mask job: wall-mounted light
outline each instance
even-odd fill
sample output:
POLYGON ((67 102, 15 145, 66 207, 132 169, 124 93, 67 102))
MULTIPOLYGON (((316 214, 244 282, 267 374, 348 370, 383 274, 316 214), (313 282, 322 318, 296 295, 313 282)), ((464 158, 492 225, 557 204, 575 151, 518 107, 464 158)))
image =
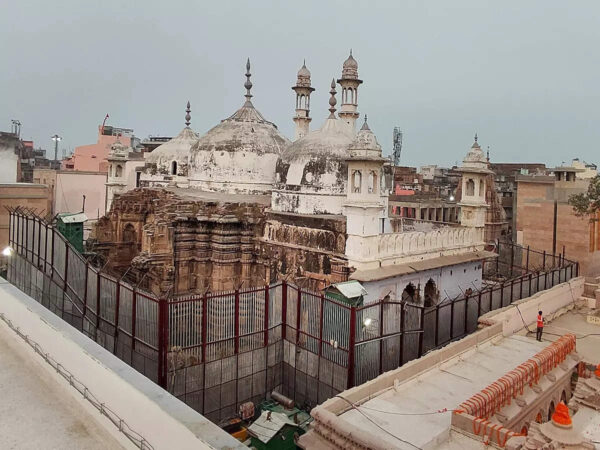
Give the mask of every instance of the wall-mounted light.
POLYGON ((12 255, 13 251, 13 249, 9 246, 8 246, 4 248, 2 252, 2 255, 8 257, 12 255))

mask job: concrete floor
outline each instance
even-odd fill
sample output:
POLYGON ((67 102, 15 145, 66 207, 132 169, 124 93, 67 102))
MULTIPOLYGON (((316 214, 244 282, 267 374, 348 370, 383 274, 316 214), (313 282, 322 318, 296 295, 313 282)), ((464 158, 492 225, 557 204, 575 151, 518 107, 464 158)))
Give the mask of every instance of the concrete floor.
MULTIPOLYGON (((543 341, 553 342, 560 336, 569 333, 575 334, 577 338, 576 347, 577 351, 587 363, 600 364, 600 326, 588 323, 587 320, 587 309, 574 309, 561 316, 547 324, 544 328, 543 341)), ((535 334, 529 334, 528 337, 535 339, 535 334)))
POLYGON ((4 450, 53 449, 72 450, 120 449, 124 448, 74 399, 73 395, 79 395, 75 390, 69 392, 70 387, 66 382, 64 387, 41 365, 47 363, 37 354, 0 319, 0 448, 4 450))

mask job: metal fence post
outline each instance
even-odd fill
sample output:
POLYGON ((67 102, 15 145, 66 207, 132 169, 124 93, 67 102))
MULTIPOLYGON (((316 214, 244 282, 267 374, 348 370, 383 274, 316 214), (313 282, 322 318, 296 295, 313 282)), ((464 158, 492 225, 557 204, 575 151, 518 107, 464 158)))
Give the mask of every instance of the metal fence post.
POLYGON ((300 339, 301 317, 301 290, 299 286, 297 288, 297 294, 296 315, 296 345, 300 345, 300 339))
POLYGON ((269 343, 269 310, 270 312, 269 306, 270 298, 269 285, 265 285, 265 293, 264 297, 265 301, 264 316, 264 346, 267 347, 269 343))
MULTIPOLYGON (((452 340, 454 335, 454 326, 453 328, 454 322, 454 306, 455 302, 453 301, 452 300, 450 304, 451 308, 450 329, 450 340, 452 340)), ((421 356, 421 354, 418 355, 421 356)))
POLYGON ((436 305, 435 322, 435 347, 437 348, 439 344, 439 313, 440 305, 438 304, 436 305))
POLYGON ((350 328, 349 339, 348 368, 348 372, 347 387, 348 389, 354 386, 355 353, 356 333, 356 307, 351 305, 350 310, 350 322, 349 324, 350 328))
POLYGON ((288 289, 287 282, 284 280, 281 285, 282 291, 282 340, 286 340, 287 322, 287 299, 288 289))
MULTIPOLYGON (((405 312, 405 303, 401 303, 401 319, 400 317, 401 324, 400 345, 399 358, 399 362, 398 367, 402 366, 404 361, 403 355, 404 351, 404 340, 405 312)), ((437 339, 437 328, 436 330, 436 341, 437 339)))
POLYGON ((166 299, 162 298, 158 300, 159 311, 158 320, 158 349, 159 347, 158 355, 158 377, 159 385, 165 389, 167 389, 167 346, 168 346, 167 339, 167 328, 168 330, 167 321, 167 308, 168 304, 166 299))
POLYGON ((466 335, 468 331, 468 301, 470 297, 465 297, 465 302, 464 321, 464 335, 466 335))
POLYGON ((101 280, 100 271, 97 272, 96 295, 96 319, 95 336, 94 338, 95 342, 98 342, 98 333, 100 321, 100 314, 101 316, 100 310, 101 306, 100 291, 100 282, 101 280))
POLYGON ((544 249, 543 254, 543 269, 545 272, 546 260, 546 252, 544 249))
POLYGON ((120 297, 120 280, 116 280, 116 296, 115 307, 114 326, 115 328, 113 336, 113 354, 116 354, 117 348, 118 335, 119 321, 120 297))
POLYGON ((64 242, 65 246, 65 259, 64 274, 64 278, 63 282, 64 284, 63 288, 62 303, 61 314, 61 318, 64 318, 65 302, 65 296, 67 291, 68 279, 68 273, 69 251, 68 246, 66 242, 64 242))
POLYGON ((425 309, 424 307, 420 307, 420 325, 419 342, 418 353, 418 357, 421 357, 423 354, 424 332, 425 328, 424 325, 424 317, 425 309))
POLYGON ((529 267, 530 251, 530 247, 528 244, 527 248, 526 259, 526 272, 529 272, 529 267))
POLYGON ((132 305, 131 336, 132 341, 131 346, 131 365, 133 365, 134 357, 134 353, 136 341, 136 331, 137 309, 137 291, 134 286, 132 293, 132 305))
POLYGON ((379 374, 383 374, 383 310, 385 302, 383 299, 380 303, 379 320, 379 374))
POLYGON ((202 344, 202 352, 201 361, 203 366, 202 369, 203 374, 202 385, 202 414, 205 409, 206 375, 206 365, 207 359, 206 355, 207 351, 207 324, 208 320, 207 316, 208 312, 208 296, 206 292, 202 298, 201 336, 202 344))
POLYGON ((239 310, 240 312, 239 305, 240 300, 239 295, 239 289, 236 289, 234 296, 234 312, 235 316, 234 317, 234 354, 238 355, 239 351, 239 310))

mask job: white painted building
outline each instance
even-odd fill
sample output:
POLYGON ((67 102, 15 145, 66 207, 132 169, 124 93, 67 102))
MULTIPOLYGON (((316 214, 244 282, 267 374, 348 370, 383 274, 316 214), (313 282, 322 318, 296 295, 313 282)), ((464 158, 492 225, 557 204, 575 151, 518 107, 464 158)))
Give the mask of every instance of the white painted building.
POLYGON ((122 144, 118 139, 111 147, 107 160, 109 164, 106 185, 106 211, 109 211, 115 195, 119 194, 138 187, 141 174, 144 167, 144 154, 140 152, 134 152, 132 148, 122 144))

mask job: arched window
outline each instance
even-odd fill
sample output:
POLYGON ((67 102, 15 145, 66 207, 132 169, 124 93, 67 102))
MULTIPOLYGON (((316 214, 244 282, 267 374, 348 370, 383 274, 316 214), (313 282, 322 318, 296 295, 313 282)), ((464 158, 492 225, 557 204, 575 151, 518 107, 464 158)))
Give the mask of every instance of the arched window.
POLYGON ((136 240, 136 234, 135 227, 130 223, 129 223, 124 227, 122 235, 122 241, 126 243, 133 242, 137 241, 136 240))
POLYGON ((484 182, 483 180, 480 180, 479 187, 479 196, 482 197, 483 197, 485 193, 484 182))
POLYGON ((371 193, 377 193, 378 189, 378 177, 376 172, 374 171, 370 171, 369 174, 369 179, 368 192, 371 193))
POLYGON ((415 287, 413 283, 409 283, 404 289, 402 293, 402 301, 405 302, 409 302, 414 303, 418 301, 418 295, 415 287))
POLYGON ((171 175, 177 175, 177 163, 176 161, 172 161, 171 166, 171 175))
POLYGON ((555 406, 554 401, 551 401, 549 406, 548 415, 548 419, 546 420, 550 421, 555 410, 555 406))
POLYGON ((115 177, 118 178, 122 177, 123 171, 123 169, 121 165, 117 165, 116 168, 115 173, 115 177))
POLYGON ((467 179, 465 193, 467 196, 474 196, 474 194, 475 184, 473 179, 467 179))
POLYGON ((434 306, 439 298, 439 293, 436 286, 435 282, 431 279, 429 279, 426 284, 424 290, 424 307, 430 307, 434 306))
POLYGON ((362 174, 360 170, 354 170, 352 174, 352 192, 355 193, 361 193, 362 174))

